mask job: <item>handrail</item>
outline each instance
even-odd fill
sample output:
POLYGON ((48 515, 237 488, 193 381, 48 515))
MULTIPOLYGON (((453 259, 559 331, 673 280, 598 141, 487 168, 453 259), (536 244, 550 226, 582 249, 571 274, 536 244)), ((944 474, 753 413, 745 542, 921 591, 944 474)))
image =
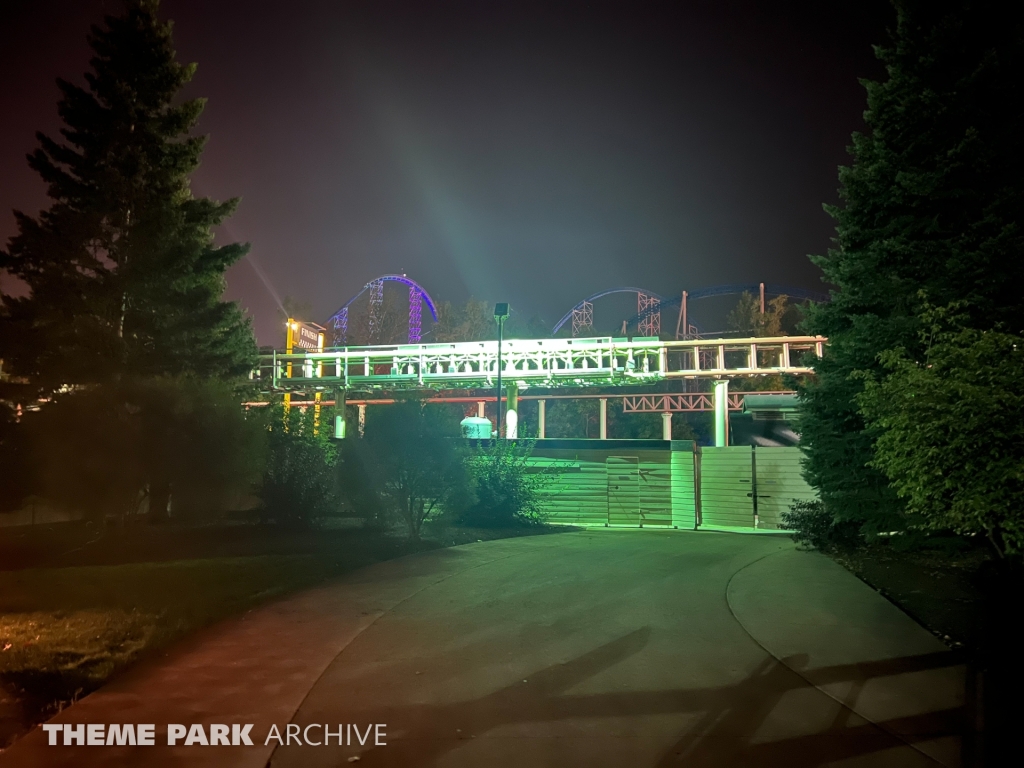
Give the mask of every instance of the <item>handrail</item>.
MULTIPOLYGON (((593 386, 626 385, 677 378, 712 378, 813 373, 813 368, 797 357, 808 353, 821 357, 826 339, 820 336, 783 336, 739 339, 706 339, 663 341, 655 339, 630 340, 607 337, 560 339, 506 339, 502 349, 502 375, 513 381, 540 386, 593 386)), ((497 341, 362 346, 262 355, 252 378, 274 389, 342 388, 423 389, 491 386, 497 375, 497 341)))

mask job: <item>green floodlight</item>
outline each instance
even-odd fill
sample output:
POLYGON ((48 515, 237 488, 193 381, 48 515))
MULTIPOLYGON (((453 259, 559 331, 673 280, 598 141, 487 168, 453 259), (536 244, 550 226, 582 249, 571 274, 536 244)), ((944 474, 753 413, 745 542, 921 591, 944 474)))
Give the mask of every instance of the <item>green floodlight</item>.
POLYGON ((494 316, 499 322, 509 317, 510 312, 508 303, 496 303, 494 309, 494 316))

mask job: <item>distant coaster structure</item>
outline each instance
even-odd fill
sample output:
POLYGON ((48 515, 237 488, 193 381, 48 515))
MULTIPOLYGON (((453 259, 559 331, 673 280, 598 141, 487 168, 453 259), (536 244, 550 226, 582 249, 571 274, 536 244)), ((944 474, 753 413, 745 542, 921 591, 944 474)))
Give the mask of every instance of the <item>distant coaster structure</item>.
POLYGON ((653 291, 635 287, 617 287, 598 292, 584 299, 577 304, 558 321, 552 330, 553 337, 566 323, 571 321, 572 337, 593 336, 593 303, 600 299, 614 294, 629 293, 637 294, 638 317, 642 313, 645 317, 638 327, 638 336, 659 336, 661 329, 661 311, 651 311, 666 300, 653 291))
POLYGON ((637 337, 657 337, 661 332, 661 315, 663 310, 678 309, 678 315, 675 334, 676 339, 696 339, 701 337, 702 331, 689 314, 689 303, 695 300, 713 297, 749 293, 759 296, 762 313, 765 308, 766 297, 784 295, 800 300, 827 302, 831 298, 826 294, 790 286, 762 283, 744 283, 714 286, 690 292, 683 290, 679 296, 667 299, 650 290, 633 287, 621 287, 608 289, 589 296, 578 303, 558 321, 551 332, 555 335, 565 324, 571 322, 572 337, 593 336, 593 302, 610 295, 621 293, 635 293, 637 297, 637 313, 623 323, 622 335, 627 335, 630 329, 635 329, 637 337))
MULTIPOLYGON (((318 406, 327 403, 345 403, 350 393, 362 395, 351 402, 359 408, 360 435, 367 404, 392 402, 397 391, 437 391, 430 401, 455 402, 474 400, 482 417, 486 400, 508 400, 508 411, 518 411, 519 392, 529 387, 575 390, 586 387, 621 387, 624 412, 661 412, 663 440, 671 440, 672 412, 715 410, 715 445, 727 444, 727 412, 739 408, 743 394, 729 395, 729 379, 813 373, 813 358, 820 358, 827 340, 820 336, 707 338, 688 320, 688 300, 757 291, 763 311, 766 295, 787 295, 798 299, 827 300, 826 296, 801 289, 762 284, 738 284, 712 287, 668 299, 644 288, 622 287, 599 292, 578 303, 554 328, 555 333, 570 320, 575 338, 508 339, 499 354, 497 341, 422 343, 421 314, 424 302, 436 322, 436 305, 420 285, 405 275, 391 274, 370 281, 328 320, 335 339, 329 348, 278 351, 262 354, 252 377, 264 391, 294 394, 308 399, 291 403, 318 406), (348 345, 348 311, 354 301, 368 291, 370 332, 380 328, 385 282, 402 283, 409 291, 409 344, 348 345), (593 337, 593 301, 617 293, 636 293, 638 314, 623 323, 623 338, 593 337), (712 379, 715 392, 637 392, 632 388, 662 381, 712 379), (680 306, 675 340, 660 339, 662 309, 680 306), (492 394, 500 371, 506 390, 503 396, 492 394), (631 338, 626 332, 631 324, 639 332, 631 338)), ((547 399, 589 397, 585 394, 555 395, 549 391, 533 397, 539 400, 539 435, 544 436, 544 405, 547 399)), ((606 439, 608 391, 595 394, 600 404, 601 439, 606 439)), ((335 436, 344 436, 344 422, 336 413, 335 436)))
POLYGON ((388 274, 376 278, 365 284, 362 289, 348 300, 332 315, 327 324, 332 333, 331 346, 345 346, 348 342, 348 315, 350 306, 365 293, 369 292, 369 335, 373 337, 380 326, 382 317, 384 283, 393 282, 407 286, 409 299, 408 342, 412 344, 420 344, 422 333, 422 307, 424 303, 435 323, 438 319, 436 305, 424 288, 404 274, 388 274))

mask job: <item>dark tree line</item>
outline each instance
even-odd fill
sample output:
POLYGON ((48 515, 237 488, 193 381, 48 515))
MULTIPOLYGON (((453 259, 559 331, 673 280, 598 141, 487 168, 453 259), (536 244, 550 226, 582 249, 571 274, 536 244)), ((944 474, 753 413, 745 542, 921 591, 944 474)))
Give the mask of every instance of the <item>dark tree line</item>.
POLYGON ((239 407, 247 376, 257 357, 250 323, 236 304, 222 300, 225 270, 247 252, 246 244, 216 245, 211 231, 236 209, 237 200, 220 202, 192 195, 188 179, 198 165, 206 138, 193 134, 205 100, 177 98, 197 67, 176 61, 170 23, 158 19, 156 0, 129 0, 120 16, 109 16, 88 35, 93 54, 83 87, 60 79, 60 136, 38 135, 39 146, 27 159, 46 184, 51 205, 36 217, 15 211, 18 231, 0 254, 0 268, 13 278, 14 290, 1 296, 0 355, 4 365, 0 450, 21 472, 4 498, 7 504, 28 492, 74 498, 89 511, 131 515, 145 502, 158 516, 166 510, 173 486, 181 499, 203 479, 213 484, 219 466, 222 484, 247 486, 252 466, 236 466, 254 433, 239 407), (225 439, 241 450, 223 454, 225 439))
POLYGON ((1024 587, 1020 559, 1024 550, 1024 291, 1024 90, 1024 10, 1019 3, 961 0, 895 0, 896 22, 889 39, 875 50, 888 71, 885 80, 867 83, 866 132, 854 136, 851 165, 840 170, 842 204, 830 210, 837 223, 835 246, 815 260, 834 287, 832 302, 812 308, 806 328, 830 338, 826 354, 816 365, 817 377, 803 389, 802 434, 808 480, 820 491, 821 503, 793 510, 803 538, 824 547, 888 533, 887 541, 921 541, 936 535, 988 542, 997 560, 978 576, 985 593, 983 638, 971 663, 983 672, 984 764, 1009 765, 1016 754, 1020 688, 1024 675, 1012 610, 1024 587))
MULTIPOLYGON (((819 491, 827 513, 840 523, 854 523, 867 535, 922 526, 993 535, 1001 555, 1021 551, 1020 524, 1006 525, 1005 512, 1020 516, 1021 491, 986 503, 1002 507, 1002 512, 954 518, 938 514, 916 489, 930 484, 943 488, 941 504, 955 505, 968 488, 943 483, 941 452, 958 452, 961 461, 974 461, 991 447, 998 421, 975 419, 971 413, 993 410, 985 400, 1024 395, 999 368, 1022 353, 1019 345, 986 343, 984 334, 1001 333, 1020 339, 1024 320, 1024 144, 1024 36, 1020 4, 955 0, 897 0, 895 26, 876 52, 888 72, 884 80, 867 82, 866 132, 853 136, 851 165, 840 170, 842 205, 828 209, 838 223, 835 245, 827 254, 813 259, 833 287, 831 303, 811 307, 805 329, 829 337, 828 352, 816 366, 816 379, 803 388, 802 440, 807 455, 806 476, 819 491), (919 378, 943 369, 944 387, 955 388, 961 365, 991 371, 990 386, 949 392, 948 408, 924 409, 910 398, 926 396, 919 378), (921 445, 916 463, 901 459, 893 449, 914 439, 921 445), (935 345, 978 341, 974 352, 960 357, 935 345), (893 407, 914 409, 915 419, 901 419, 893 407), (952 413, 941 430, 927 422, 952 413)), ((1022 467, 1024 446, 1009 439, 1000 443, 1022 467)), ((1004 411, 1010 420, 1016 407, 1004 411)))

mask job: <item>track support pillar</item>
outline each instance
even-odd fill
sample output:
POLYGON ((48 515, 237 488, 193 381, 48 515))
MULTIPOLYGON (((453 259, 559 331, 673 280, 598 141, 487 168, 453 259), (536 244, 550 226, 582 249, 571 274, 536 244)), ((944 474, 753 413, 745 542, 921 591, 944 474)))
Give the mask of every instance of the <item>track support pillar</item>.
POLYGON ((724 447, 729 444, 728 435, 728 379, 715 380, 714 399, 715 427, 715 447, 724 447))

